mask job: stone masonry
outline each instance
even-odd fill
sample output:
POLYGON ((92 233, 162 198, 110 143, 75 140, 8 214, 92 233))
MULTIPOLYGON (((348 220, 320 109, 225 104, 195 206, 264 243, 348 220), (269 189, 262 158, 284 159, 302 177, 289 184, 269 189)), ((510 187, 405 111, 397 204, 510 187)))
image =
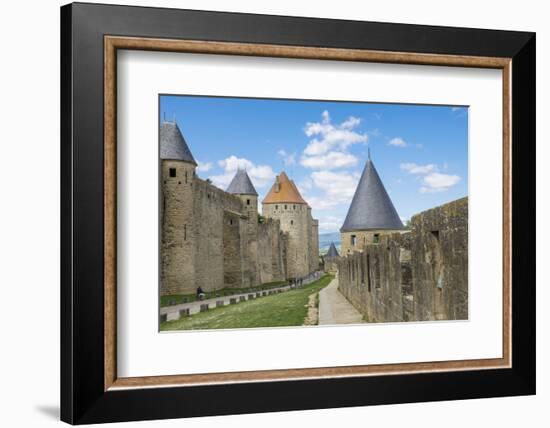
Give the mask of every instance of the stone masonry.
POLYGON ((286 215, 281 215, 264 208, 263 213, 266 218, 261 223, 258 214, 258 196, 245 171, 239 171, 235 177, 236 185, 224 191, 201 179, 196 174, 196 163, 175 121, 161 123, 161 177, 160 208, 161 236, 160 251, 161 295, 194 293, 200 286, 205 292, 229 287, 240 288, 305 276, 318 269, 318 222, 311 218, 311 211, 305 202, 299 209, 289 208, 286 215))
POLYGON ((464 198, 423 212, 411 218, 411 231, 381 235, 375 243, 367 243, 360 251, 356 251, 338 258, 339 290, 363 315, 368 322, 425 321, 426 320, 461 320, 468 319, 468 199, 464 198))

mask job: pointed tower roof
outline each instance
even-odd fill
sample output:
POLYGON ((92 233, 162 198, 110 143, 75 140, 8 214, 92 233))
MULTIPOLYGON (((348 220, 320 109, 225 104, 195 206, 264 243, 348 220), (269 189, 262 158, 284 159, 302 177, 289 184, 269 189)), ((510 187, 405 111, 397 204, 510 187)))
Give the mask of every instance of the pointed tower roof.
POLYGON ((177 160, 189 162, 197 165, 197 164, 176 122, 163 121, 160 126, 160 158, 163 159, 177 160))
POLYGON ((307 205, 307 202, 302 197, 293 181, 289 179, 285 172, 281 172, 276 178, 275 182, 267 195, 264 199, 262 203, 266 204, 277 203, 290 203, 303 204, 307 205))
POLYGON ((393 204, 370 158, 369 152, 369 158, 364 169, 350 206, 344 223, 340 231, 343 232, 359 230, 385 230, 398 230, 404 227, 393 204))
POLYGON ((258 195, 246 171, 244 170, 238 169, 236 174, 229 185, 226 191, 233 194, 244 194, 258 196, 258 195))
POLYGON ((339 255, 339 254, 335 246, 334 242, 332 242, 326 255, 326 257, 338 257, 339 255))

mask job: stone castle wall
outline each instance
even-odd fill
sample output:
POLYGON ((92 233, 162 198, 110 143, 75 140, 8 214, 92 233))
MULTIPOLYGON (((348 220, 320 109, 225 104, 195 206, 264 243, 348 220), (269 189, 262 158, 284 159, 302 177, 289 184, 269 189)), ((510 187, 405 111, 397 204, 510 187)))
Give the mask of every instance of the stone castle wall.
POLYGON ((283 204, 263 204, 262 209, 262 213, 266 217, 279 220, 282 231, 288 234, 287 246, 286 250, 287 256, 287 274, 289 278, 297 278, 305 276, 311 272, 310 267, 310 245, 311 223, 307 205, 303 204, 281 203, 283 204))
POLYGON ((310 268, 309 266, 310 271, 315 271, 319 269, 319 233, 318 220, 312 218, 311 230, 310 235, 310 268))
POLYGON ((329 257, 325 256, 323 262, 324 260, 324 270, 325 272, 335 274, 338 270, 338 261, 340 257, 334 256, 336 257, 329 257))
POLYGON ((280 218, 269 218, 263 223, 258 222, 257 197, 252 195, 232 195, 196 177, 194 165, 188 162, 163 160, 161 167, 162 182, 160 204, 161 226, 161 295, 194 293, 199 286, 206 292, 228 287, 248 287, 310 274, 310 259, 313 252, 310 246, 313 239, 311 235, 313 228, 308 229, 306 208, 280 218))
POLYGON ((355 251, 362 251, 369 245, 377 243, 382 235, 402 232, 397 230, 393 231, 380 229, 382 230, 357 231, 343 232, 341 234, 341 255, 344 256, 352 253, 355 251))
POLYGON ((462 320, 468 318, 468 199, 464 198, 418 214, 411 219, 411 232, 381 235, 378 243, 367 244, 362 252, 357 251, 338 259, 339 290, 364 316, 367 321, 374 322, 418 321, 431 320, 462 320))
POLYGON ((281 231, 280 222, 274 219, 267 219, 264 223, 258 224, 258 230, 257 253, 262 255, 258 260, 259 283, 266 283, 285 280, 287 278, 286 255, 286 250, 288 243, 288 234, 281 231))

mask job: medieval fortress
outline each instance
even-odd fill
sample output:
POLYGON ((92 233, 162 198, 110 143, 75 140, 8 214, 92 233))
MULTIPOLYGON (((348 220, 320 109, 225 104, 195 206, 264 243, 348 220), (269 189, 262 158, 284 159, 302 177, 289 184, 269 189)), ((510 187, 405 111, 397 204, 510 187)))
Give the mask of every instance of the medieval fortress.
POLYGON ((161 249, 160 253, 161 295, 182 294, 193 294, 200 286, 205 292, 225 288, 245 288, 265 283, 305 277, 319 268, 318 221, 312 218, 311 209, 302 197, 294 183, 284 172, 277 176, 272 188, 262 202, 262 217, 258 213, 258 195, 246 171, 239 169, 225 192, 196 175, 197 164, 176 122, 162 121, 160 128, 160 162, 161 174, 160 211, 161 249))
MULTIPOLYGON (((302 278, 319 269, 318 221, 312 218, 311 209, 291 179, 283 172, 279 174, 262 203, 262 217, 258 213, 258 195, 246 171, 238 170, 225 192, 196 176, 197 164, 176 123, 163 121, 160 128, 161 185, 160 208, 161 230, 161 295, 192 294, 200 287, 206 292, 226 288, 247 288, 271 282, 302 278)), ((463 198, 413 216, 408 227, 404 227, 369 155, 341 230, 341 255, 333 243, 323 259, 324 269, 337 275, 339 292, 352 304, 367 322, 387 322, 468 319, 468 199, 463 198)))

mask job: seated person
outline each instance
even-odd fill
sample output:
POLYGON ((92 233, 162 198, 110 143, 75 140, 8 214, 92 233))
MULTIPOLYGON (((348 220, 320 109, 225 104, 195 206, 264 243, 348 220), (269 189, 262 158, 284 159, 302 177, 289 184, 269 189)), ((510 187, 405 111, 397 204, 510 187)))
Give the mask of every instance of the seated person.
POLYGON ((196 291, 197 297, 199 300, 203 300, 205 298, 205 294, 201 287, 199 286, 196 291))

